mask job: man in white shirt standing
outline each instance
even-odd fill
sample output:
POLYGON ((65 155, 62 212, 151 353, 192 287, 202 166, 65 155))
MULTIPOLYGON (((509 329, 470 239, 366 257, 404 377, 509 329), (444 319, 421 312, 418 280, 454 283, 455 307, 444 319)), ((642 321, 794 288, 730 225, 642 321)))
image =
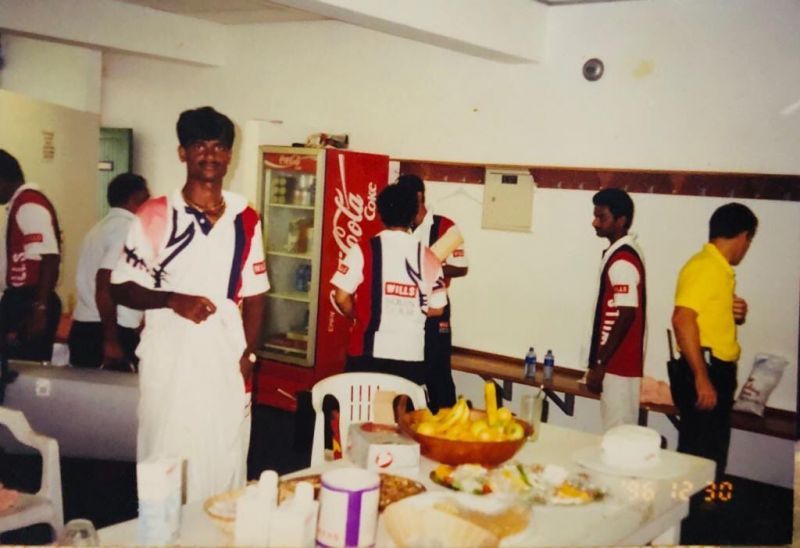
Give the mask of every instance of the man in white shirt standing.
POLYGON ((150 196, 145 178, 133 173, 125 173, 116 176, 108 185, 107 198, 110 209, 107 215, 90 230, 83 242, 77 268, 76 280, 78 299, 69 336, 70 364, 76 367, 101 368, 128 371, 135 370, 138 359, 134 353, 140 339, 138 331, 143 317, 142 311, 115 305, 111 297, 110 286, 111 273, 122 254, 124 243, 136 211, 150 196))
POLYGON ((185 462, 186 502, 206 500, 209 496, 243 486, 246 478, 246 461, 250 430, 250 391, 252 371, 260 338, 264 304, 262 295, 269 289, 259 216, 244 197, 221 189, 232 155, 235 130, 231 119, 208 106, 183 112, 177 121, 179 159, 186 164, 186 183, 170 195, 151 199, 139 208, 125 243, 122 257, 112 273, 112 293, 116 303, 146 311, 141 341, 138 347, 140 398, 138 412, 137 462, 166 458, 178 458, 185 462))

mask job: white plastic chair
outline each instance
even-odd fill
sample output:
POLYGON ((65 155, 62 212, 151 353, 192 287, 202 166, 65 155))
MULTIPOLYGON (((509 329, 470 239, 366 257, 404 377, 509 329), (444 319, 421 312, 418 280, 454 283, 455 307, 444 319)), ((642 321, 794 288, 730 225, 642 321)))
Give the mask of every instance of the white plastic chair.
POLYGON ((52 527, 55 541, 61 533, 63 526, 63 513, 59 449, 57 441, 34 431, 21 411, 0 406, 0 424, 5 425, 13 436, 21 443, 37 450, 42 456, 42 475, 40 489, 34 494, 20 492, 20 496, 13 506, 0 514, 0 533, 40 523, 47 523, 52 527))
POLYGON ((324 444, 324 415, 322 404, 326 395, 333 395, 339 401, 339 423, 340 439, 342 450, 346 450, 349 426, 352 422, 367 422, 373 419, 372 402, 378 390, 391 391, 409 396, 416 410, 427 407, 425 391, 423 387, 404 378, 383 373, 353 372, 337 374, 319 381, 313 387, 311 393, 312 405, 315 412, 315 423, 311 455, 311 466, 321 464, 325 461, 324 444))

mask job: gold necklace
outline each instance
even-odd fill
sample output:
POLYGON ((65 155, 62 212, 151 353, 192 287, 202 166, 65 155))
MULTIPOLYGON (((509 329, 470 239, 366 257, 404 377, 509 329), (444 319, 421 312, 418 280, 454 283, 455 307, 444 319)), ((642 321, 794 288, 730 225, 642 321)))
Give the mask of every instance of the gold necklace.
POLYGON ((186 193, 182 191, 182 195, 187 204, 198 211, 209 216, 215 217, 219 216, 224 212, 226 205, 224 198, 224 196, 221 196, 220 202, 208 208, 200 206, 200 205, 194 202, 186 196, 186 193))

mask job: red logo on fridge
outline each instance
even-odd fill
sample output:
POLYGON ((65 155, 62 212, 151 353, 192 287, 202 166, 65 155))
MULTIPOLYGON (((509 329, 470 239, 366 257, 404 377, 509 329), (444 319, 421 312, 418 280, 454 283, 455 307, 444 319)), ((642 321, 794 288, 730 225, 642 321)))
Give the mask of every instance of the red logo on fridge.
MULTIPOLYGON (((377 185, 373 182, 367 183, 366 194, 362 195, 348 191, 345 173, 345 156, 341 154, 337 157, 340 177, 340 187, 334 189, 334 204, 336 209, 332 219, 332 231, 334 240, 338 248, 338 269, 341 273, 343 267, 347 269, 343 262, 346 254, 350 247, 358 244, 364 232, 362 226, 363 221, 373 221, 376 216, 377 185)), ((329 296, 331 303, 335 306, 334 295, 336 289, 332 289, 329 296)))

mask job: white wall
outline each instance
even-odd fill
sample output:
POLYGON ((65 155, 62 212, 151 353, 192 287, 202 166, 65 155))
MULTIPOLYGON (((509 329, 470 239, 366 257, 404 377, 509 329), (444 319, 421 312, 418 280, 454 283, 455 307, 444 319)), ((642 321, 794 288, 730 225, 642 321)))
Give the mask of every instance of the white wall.
MULTIPOLYGON (((18 159, 28 182, 37 184, 52 202, 57 213, 62 234, 61 273, 57 289, 66 312, 75 300, 75 275, 80 247, 84 236, 95 222, 95 205, 97 157, 99 138, 99 115, 56 105, 0 89, 0 146, 18 159), (51 158, 43 154, 44 132, 52 133, 53 154, 51 158)), ((5 207, 0 212, 0 226, 5 230, 5 207)))
POLYGON ((19 93, 47 102, 86 112, 100 113, 101 67, 101 51, 87 48, 38 40, 31 38, 3 33, 0 37, 5 66, 0 73, 0 88, 19 93))
MULTIPOLYGON (((540 356, 549 348, 553 350, 558 364, 581 369, 586 366, 600 255, 609 242, 597 238, 591 226, 593 191, 537 189, 533 199, 533 228, 531 233, 514 233, 481 229, 482 185, 428 183, 426 199, 434 210, 457 220, 466 240, 470 265, 469 276, 454 281, 450 290, 453 303, 453 333, 454 345, 521 358, 528 346, 535 345, 540 356), (492 317, 493 321, 475 321, 471 319, 492 317)), ((737 268, 737 291, 750 305, 748 321, 739 328, 739 340, 743 348, 739 371, 739 386, 747 380, 755 352, 769 352, 783 356, 791 363, 769 401, 771 406, 791 410, 796 408, 798 324, 800 253, 800 203, 741 199, 760 219, 759 231, 744 262, 737 268)), ((729 198, 694 198, 634 193, 635 211, 633 227, 645 257, 647 280, 648 338, 645 375, 667 381, 665 361, 669 358, 665 330, 670 327, 676 278, 681 267, 707 240, 709 215, 729 198)))

